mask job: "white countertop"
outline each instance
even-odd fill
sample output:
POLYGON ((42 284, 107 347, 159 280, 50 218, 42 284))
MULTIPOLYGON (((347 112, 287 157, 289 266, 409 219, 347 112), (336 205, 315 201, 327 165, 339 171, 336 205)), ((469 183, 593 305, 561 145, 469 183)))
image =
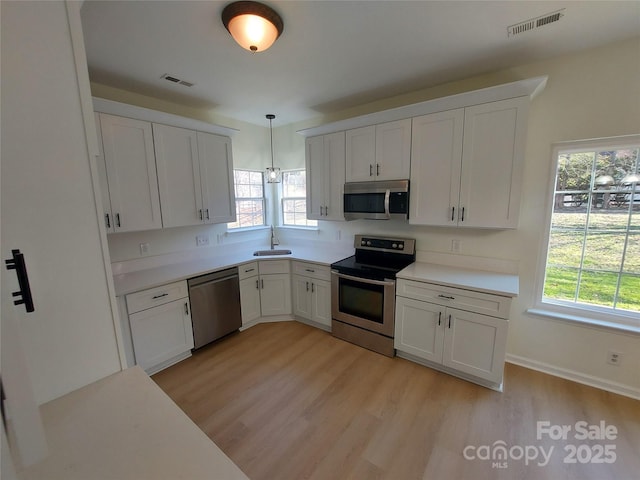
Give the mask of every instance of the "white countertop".
POLYGON ((139 367, 133 367, 100 380, 41 406, 41 411, 49 449, 49 456, 39 463, 18 471, 19 478, 26 480, 79 480, 100 479, 137 480, 180 479, 199 480, 203 479, 248 480, 246 476, 139 367))
POLYGON ((429 263, 415 262, 407 267, 397 274, 397 278, 420 281, 453 287, 512 297, 516 297, 519 292, 519 277, 516 275, 500 273, 429 263))
POLYGON ((114 275, 114 283, 116 296, 120 296, 173 282, 179 281, 225 268, 237 266, 251 261, 275 259, 292 259, 328 265, 349 256, 354 254, 354 249, 342 247, 333 249, 329 248, 307 247, 279 245, 275 249, 288 249, 293 252, 289 255, 267 256, 253 256, 254 250, 268 250, 269 246, 259 246, 241 250, 221 248, 218 255, 204 257, 200 259, 174 263, 167 265, 114 275))

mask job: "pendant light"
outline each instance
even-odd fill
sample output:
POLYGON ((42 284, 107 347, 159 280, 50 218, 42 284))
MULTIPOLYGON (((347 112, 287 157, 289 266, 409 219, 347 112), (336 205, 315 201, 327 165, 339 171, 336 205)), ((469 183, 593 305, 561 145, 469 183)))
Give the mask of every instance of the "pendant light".
POLYGON ((230 4, 225 7, 222 13, 222 21, 225 27, 237 43, 244 48, 254 53, 263 51, 269 48, 281 34, 283 30, 283 22, 278 13, 268 6, 258 2, 252 1, 238 1, 230 4))
POLYGON ((274 167, 273 139, 272 120, 276 118, 274 114, 267 114, 266 117, 269 121, 270 134, 271 154, 271 167, 267 167, 266 169, 267 183, 281 183, 281 172, 280 168, 274 167))

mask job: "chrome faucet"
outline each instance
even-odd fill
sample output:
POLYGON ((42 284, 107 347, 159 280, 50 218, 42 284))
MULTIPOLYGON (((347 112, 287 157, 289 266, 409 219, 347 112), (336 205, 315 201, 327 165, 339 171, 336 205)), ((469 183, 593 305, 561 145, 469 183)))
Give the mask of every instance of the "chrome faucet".
POLYGON ((273 250, 275 245, 279 245, 279 240, 276 238, 273 225, 271 227, 271 231, 270 246, 271 250, 273 250))

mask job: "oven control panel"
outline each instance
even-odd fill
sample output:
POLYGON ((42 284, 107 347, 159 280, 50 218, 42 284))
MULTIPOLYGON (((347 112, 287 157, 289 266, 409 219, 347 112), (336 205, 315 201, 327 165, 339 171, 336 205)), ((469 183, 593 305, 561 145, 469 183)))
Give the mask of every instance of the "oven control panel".
POLYGON ((381 251, 389 251, 409 254, 412 255, 415 253, 415 239, 388 238, 360 235, 356 235, 355 238, 354 245, 356 248, 381 251))

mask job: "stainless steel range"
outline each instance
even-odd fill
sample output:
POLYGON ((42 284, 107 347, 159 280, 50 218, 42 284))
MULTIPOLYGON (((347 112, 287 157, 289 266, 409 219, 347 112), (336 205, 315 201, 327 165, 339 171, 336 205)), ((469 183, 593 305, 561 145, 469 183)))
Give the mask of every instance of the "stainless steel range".
POLYGON ((395 293, 396 273, 415 261, 415 239, 392 238, 363 235, 356 235, 354 243, 356 254, 331 265, 332 309, 332 335, 366 348, 391 357, 395 355, 394 344, 395 293))

